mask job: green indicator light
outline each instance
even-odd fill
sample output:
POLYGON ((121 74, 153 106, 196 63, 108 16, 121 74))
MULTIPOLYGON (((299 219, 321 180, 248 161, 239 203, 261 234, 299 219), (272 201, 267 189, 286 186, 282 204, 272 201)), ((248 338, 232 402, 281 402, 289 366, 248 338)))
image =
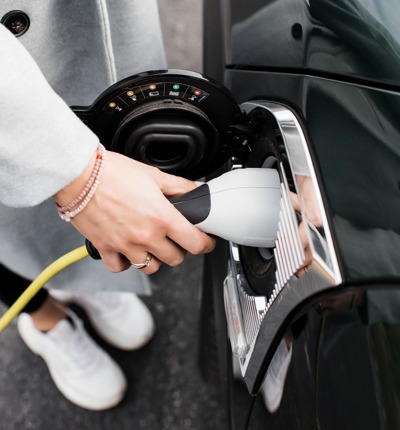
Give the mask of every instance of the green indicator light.
POLYGON ((172 88, 175 90, 179 90, 180 89, 180 85, 178 84, 174 84, 172 88))

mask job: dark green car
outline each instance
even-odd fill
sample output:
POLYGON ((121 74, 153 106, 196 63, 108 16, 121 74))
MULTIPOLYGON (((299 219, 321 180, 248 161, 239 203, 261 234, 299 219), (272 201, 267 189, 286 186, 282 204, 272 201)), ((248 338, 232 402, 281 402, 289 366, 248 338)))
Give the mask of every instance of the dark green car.
POLYGON ((229 417, 229 429, 319 429, 400 429, 400 53, 400 3, 396 0, 236 0, 224 1, 206 0, 204 14, 205 30, 205 73, 223 82, 231 91, 252 124, 259 127, 250 144, 250 154, 239 161, 245 166, 270 166, 273 159, 282 179, 283 192, 296 193, 301 203, 301 216, 297 215, 297 226, 306 225, 313 263, 304 270, 290 214, 281 214, 281 234, 273 253, 229 244, 207 258, 207 281, 204 285, 204 327, 210 334, 209 320, 214 320, 222 388, 229 417), (218 286, 225 281, 238 291, 247 352, 232 359, 225 342, 227 336, 223 322, 224 307, 218 286))

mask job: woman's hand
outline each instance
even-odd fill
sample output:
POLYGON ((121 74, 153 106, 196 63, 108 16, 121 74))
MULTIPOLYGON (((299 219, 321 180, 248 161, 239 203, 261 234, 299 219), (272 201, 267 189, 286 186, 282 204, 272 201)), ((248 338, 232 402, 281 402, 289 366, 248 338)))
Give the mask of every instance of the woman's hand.
MULTIPOLYGON (((196 187, 195 182, 164 173, 157 169, 116 153, 107 151, 105 167, 98 188, 85 210, 75 216, 71 222, 98 250, 104 262, 110 271, 117 272, 127 269, 134 263, 143 263, 150 252, 153 257, 150 265, 141 271, 150 275, 158 270, 162 262, 172 266, 179 265, 183 260, 187 251, 193 254, 199 254, 212 251, 215 245, 214 239, 199 230, 183 217, 165 197, 185 193, 196 187)), ((65 205, 74 199, 85 185, 93 168, 94 160, 80 177, 54 196, 58 204, 65 205)))

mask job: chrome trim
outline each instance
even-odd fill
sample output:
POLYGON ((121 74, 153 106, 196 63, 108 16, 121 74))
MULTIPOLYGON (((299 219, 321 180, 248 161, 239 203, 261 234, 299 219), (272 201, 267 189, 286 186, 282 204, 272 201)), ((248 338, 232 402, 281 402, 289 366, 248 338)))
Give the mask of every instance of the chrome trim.
POLYGON ((281 186, 282 192, 280 218, 276 246, 274 252, 277 264, 277 284, 275 288, 279 292, 293 275, 303 264, 305 257, 301 242, 296 215, 290 200, 290 192, 282 166, 281 165, 282 176, 284 180, 281 186))
POLYGON ((283 165, 278 166, 282 178, 282 191, 281 208, 278 235, 274 252, 277 266, 275 287, 270 297, 257 297, 248 295, 245 290, 247 281, 244 275, 237 244, 230 243, 231 262, 230 267, 231 274, 236 283, 241 308, 245 334, 249 349, 246 355, 239 360, 242 374, 250 392, 255 393, 259 384, 260 372, 264 361, 269 362, 272 358, 278 335, 290 314, 303 300, 320 291, 340 284, 342 279, 329 225, 321 194, 312 160, 302 128, 294 113, 286 106, 265 101, 255 101, 242 104, 241 108, 247 113, 256 108, 266 109, 273 115, 279 127, 288 156, 301 208, 302 220, 306 223, 313 261, 310 269, 305 276, 298 278, 294 275, 304 264, 305 256, 301 242, 297 219, 291 200, 289 187, 283 165), (307 219, 306 215, 303 191, 298 182, 305 177, 311 180, 311 189, 315 196, 317 204, 317 211, 321 221, 317 228, 307 219), (301 173, 298 166, 302 166, 301 173))
MULTIPOLYGON (((296 116, 287 106, 266 101, 245 102, 240 106, 245 112, 249 112, 257 107, 265 109, 272 113, 280 129, 288 156, 292 172, 296 172, 298 165, 305 165, 306 171, 297 176, 310 176, 318 206, 319 214, 322 219, 322 227, 324 236, 311 234, 309 230, 309 239, 312 246, 313 256, 322 267, 328 277, 334 285, 338 285, 342 282, 342 278, 335 250, 329 225, 312 159, 310 154, 305 136, 301 126, 296 116), (322 256, 318 249, 323 249, 327 251, 322 256)), ((304 197, 298 183, 298 178, 294 177, 297 192, 302 208, 302 215, 303 219, 307 219, 304 209, 304 197)), ((307 221, 309 229, 313 230, 311 221, 307 221)))
POLYGON ((230 260, 229 271, 235 280, 242 312, 242 317, 244 325, 244 329, 247 342, 250 346, 253 343, 257 335, 266 310, 266 297, 249 296, 245 291, 244 286, 247 282, 243 274, 242 268, 239 255, 238 246, 237 244, 230 242, 231 262, 230 260))

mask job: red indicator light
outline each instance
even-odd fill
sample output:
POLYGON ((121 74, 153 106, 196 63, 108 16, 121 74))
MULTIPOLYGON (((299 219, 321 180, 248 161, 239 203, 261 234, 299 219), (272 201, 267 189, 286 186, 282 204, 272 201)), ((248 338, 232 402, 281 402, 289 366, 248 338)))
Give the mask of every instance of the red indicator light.
POLYGON ((203 93, 199 90, 195 90, 194 93, 194 95, 198 97, 199 96, 203 93))

